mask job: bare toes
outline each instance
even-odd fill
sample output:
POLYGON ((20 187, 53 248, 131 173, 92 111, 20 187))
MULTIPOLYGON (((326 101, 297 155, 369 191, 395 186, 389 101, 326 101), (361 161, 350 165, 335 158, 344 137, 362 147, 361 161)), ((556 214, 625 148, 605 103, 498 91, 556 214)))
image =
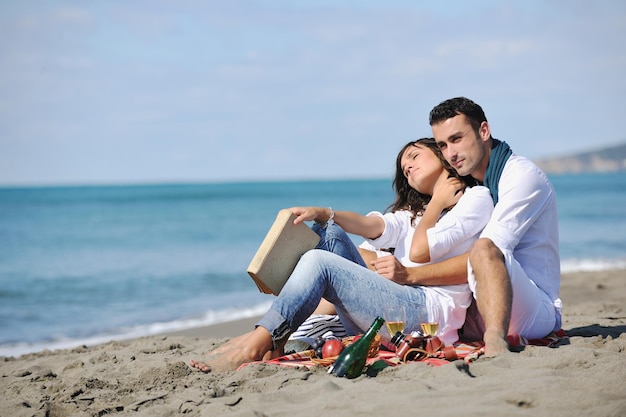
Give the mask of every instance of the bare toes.
POLYGON ((485 357, 493 357, 508 351, 509 347, 506 338, 502 337, 499 333, 487 330, 484 335, 485 349, 485 357))
POLYGON ((209 366, 202 362, 194 361, 196 360, 191 360, 190 363, 191 367, 195 368, 199 370, 204 373, 207 373, 211 371, 211 369, 209 366))

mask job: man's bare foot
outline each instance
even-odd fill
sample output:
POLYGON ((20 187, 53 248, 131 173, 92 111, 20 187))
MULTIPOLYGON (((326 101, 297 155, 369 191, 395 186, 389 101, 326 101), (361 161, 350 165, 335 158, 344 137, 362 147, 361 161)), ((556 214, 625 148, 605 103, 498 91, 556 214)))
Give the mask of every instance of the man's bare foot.
POLYGON ((190 360, 190 366, 199 370, 205 373, 212 372, 222 372, 231 370, 235 370, 240 366, 245 363, 261 360, 271 352, 272 346, 272 340, 270 335, 267 330, 261 327, 257 327, 254 331, 230 340, 210 353, 205 361, 190 360))
POLYGON ((509 352, 509 346, 505 336, 503 336, 500 332, 493 330, 486 330, 483 337, 485 344, 485 357, 493 357, 505 352, 509 352))

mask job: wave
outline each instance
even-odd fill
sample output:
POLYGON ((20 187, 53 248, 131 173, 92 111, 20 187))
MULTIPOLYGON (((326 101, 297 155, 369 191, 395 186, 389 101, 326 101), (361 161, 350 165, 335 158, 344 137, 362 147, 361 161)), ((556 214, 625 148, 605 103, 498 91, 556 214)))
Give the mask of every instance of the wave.
POLYGON ((103 334, 85 338, 58 338, 53 340, 30 343, 13 343, 0 345, 0 357, 16 357, 26 354, 47 350, 52 351, 62 349, 70 349, 82 346, 94 346, 114 340, 119 341, 173 332, 218 324, 262 315, 270 308, 270 302, 265 302, 246 309, 227 309, 216 311, 208 311, 200 316, 167 322, 157 322, 144 325, 120 329, 120 332, 103 334))
POLYGON ((621 269, 626 269, 626 257, 622 258, 597 258, 583 259, 575 258, 562 260, 561 265, 561 273, 586 272, 593 272, 610 270, 621 269))
MULTIPOLYGON (((196 328, 218 324, 236 320, 259 316, 265 313, 269 308, 271 302, 258 303, 246 309, 233 309, 211 310, 197 316, 166 322, 156 322, 148 324, 124 328, 116 332, 105 333, 84 338, 78 338, 60 337, 46 341, 11 343, 0 344, 0 356, 8 357, 12 356, 16 357, 25 354, 47 350, 52 351, 62 349, 70 349, 82 346, 92 346, 115 340, 120 341, 196 328)), ((609 259, 595 258, 584 259, 576 258, 569 258, 561 261, 561 273, 588 272, 594 272, 619 269, 626 269, 626 257, 609 259)))

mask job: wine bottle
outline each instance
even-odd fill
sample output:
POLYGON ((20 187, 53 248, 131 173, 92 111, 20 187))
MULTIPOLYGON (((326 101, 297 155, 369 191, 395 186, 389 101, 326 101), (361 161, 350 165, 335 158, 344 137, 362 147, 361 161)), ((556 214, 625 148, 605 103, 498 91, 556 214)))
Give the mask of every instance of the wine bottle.
POLYGON ((333 374, 339 377, 355 378, 360 376, 365 366, 369 350, 376 334, 377 334, 384 322, 383 317, 377 317, 364 335, 355 342, 344 349, 338 357, 334 364, 329 368, 328 373, 333 374))

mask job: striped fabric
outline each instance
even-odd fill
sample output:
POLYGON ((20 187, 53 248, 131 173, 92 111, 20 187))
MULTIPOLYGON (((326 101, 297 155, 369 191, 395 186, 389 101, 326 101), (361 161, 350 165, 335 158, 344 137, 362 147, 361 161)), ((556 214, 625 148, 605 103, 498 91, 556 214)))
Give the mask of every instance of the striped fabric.
POLYGON ((289 340, 302 340, 311 344, 318 336, 326 339, 333 336, 337 338, 342 339, 348 335, 339 319, 338 315, 321 315, 311 315, 289 338, 289 340))

